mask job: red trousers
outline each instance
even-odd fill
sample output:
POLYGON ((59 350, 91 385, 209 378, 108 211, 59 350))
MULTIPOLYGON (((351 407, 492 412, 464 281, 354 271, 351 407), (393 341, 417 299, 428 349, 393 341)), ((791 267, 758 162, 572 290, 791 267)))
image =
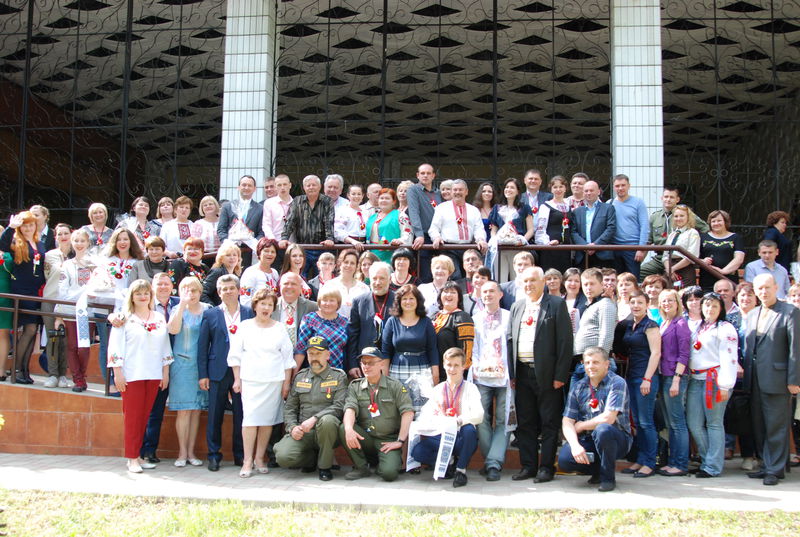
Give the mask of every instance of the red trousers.
POLYGON ((144 436, 148 419, 159 389, 160 380, 127 381, 126 389, 122 394, 124 426, 124 436, 125 458, 132 459, 138 457, 144 436))
MULTIPOLYGON (((73 382, 77 386, 86 386, 86 374, 90 353, 90 347, 82 348, 78 347, 77 331, 77 326, 75 321, 64 320, 66 333, 67 351, 67 359, 69 368, 72 373, 73 382)), ((90 327, 90 334, 94 334, 93 323, 90 327)))

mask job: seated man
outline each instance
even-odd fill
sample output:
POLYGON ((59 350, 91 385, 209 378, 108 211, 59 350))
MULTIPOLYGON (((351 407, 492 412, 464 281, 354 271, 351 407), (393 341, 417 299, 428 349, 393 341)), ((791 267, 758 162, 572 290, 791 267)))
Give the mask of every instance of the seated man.
POLYGON ((562 419, 562 432, 567 442, 560 451, 558 464, 561 471, 591 474, 589 484, 599 484, 598 491, 605 492, 615 489, 615 461, 628 453, 632 442, 629 417, 629 399, 625 380, 609 370, 609 360, 607 352, 599 347, 589 347, 583 353, 583 360, 586 376, 572 384, 562 419))
MULTIPOLYGON (((436 421, 449 417, 455 418, 458 432, 452 449, 448 454, 449 462, 445 475, 446 479, 454 477, 453 487, 465 486, 468 481, 466 469, 478 445, 477 426, 483 421, 484 411, 481 401, 481 395, 476 385, 464 379, 466 359, 464 351, 457 347, 452 347, 443 354, 443 366, 447 374, 447 380, 437 385, 434 389, 433 397, 428 400, 422 408, 417 423, 420 430, 436 428, 436 421)), ((435 467, 437 463, 437 456, 442 439, 442 434, 432 436, 420 435, 417 442, 411 449, 411 457, 417 461, 435 467)))
POLYGON ((382 375, 384 357, 380 350, 374 347, 366 347, 360 354, 360 363, 365 378, 353 380, 349 386, 344 408, 343 422, 339 431, 340 441, 345 447, 355 466, 345 477, 348 481, 370 476, 369 463, 377 464, 377 474, 388 482, 394 481, 399 473, 402 460, 402 448, 408 437, 409 428, 414 416, 414 412, 410 397, 405 387, 399 381, 382 375))
POLYGON ((333 478, 331 471, 334 455, 334 449, 338 442, 338 430, 341 423, 344 403, 347 393, 347 376, 344 371, 329 366, 330 351, 328 339, 318 336, 314 336, 309 339, 306 353, 309 367, 299 371, 295 378, 284 408, 284 422, 287 433, 282 440, 275 445, 274 449, 277 463, 284 468, 301 467, 306 471, 313 471, 315 464, 319 471, 319 480, 328 481, 333 478))

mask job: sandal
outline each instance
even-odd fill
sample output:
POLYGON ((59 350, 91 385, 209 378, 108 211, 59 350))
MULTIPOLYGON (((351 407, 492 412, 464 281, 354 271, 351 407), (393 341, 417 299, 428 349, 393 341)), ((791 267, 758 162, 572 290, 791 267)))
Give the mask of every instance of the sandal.
POLYGON ((185 459, 176 459, 173 466, 181 468, 186 466, 187 464, 187 460, 185 459))
POLYGON ((203 461, 199 459, 195 458, 190 458, 189 460, 188 458, 188 463, 192 466, 201 466, 203 465, 203 461))

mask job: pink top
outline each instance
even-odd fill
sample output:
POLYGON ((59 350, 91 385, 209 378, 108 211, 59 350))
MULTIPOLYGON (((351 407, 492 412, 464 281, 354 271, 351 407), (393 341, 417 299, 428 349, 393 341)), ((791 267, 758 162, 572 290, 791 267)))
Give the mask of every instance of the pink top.
POLYGON ((219 249, 221 242, 217 232, 217 223, 208 222, 204 219, 200 219, 193 223, 192 228, 192 236, 203 239, 204 245, 204 254, 216 254, 219 249))
POLYGON ((292 199, 287 202, 283 202, 278 196, 265 200, 263 210, 262 226, 265 238, 271 239, 279 241, 282 235, 283 228, 288 214, 292 199))

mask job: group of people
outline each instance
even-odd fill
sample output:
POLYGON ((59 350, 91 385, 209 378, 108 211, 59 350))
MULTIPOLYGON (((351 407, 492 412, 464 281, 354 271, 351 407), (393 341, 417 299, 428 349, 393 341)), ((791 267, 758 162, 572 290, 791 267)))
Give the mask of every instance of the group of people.
MULTIPOLYGON (((791 244, 785 236, 789 215, 771 212, 758 258, 744 269, 745 281, 737 282, 745 251, 724 210, 711 212, 707 225, 680 201, 677 190, 664 188, 662 209, 649 216, 642 201, 629 195, 630 181, 624 174, 614 177, 615 198, 603 203, 599 185, 584 174, 549 179, 550 192, 543 192, 541 172, 528 169, 523 182, 507 179, 499 197, 493 183, 481 183, 471 205, 463 179, 434 187, 434 167, 420 164, 416 183, 403 181, 396 189, 351 185, 344 200, 342 176, 304 177, 302 195, 290 197, 290 178, 281 174, 266 182, 264 204, 255 203, 256 179, 241 177, 238 198, 221 204, 209 195, 199 202, 200 220, 191 223, 192 199, 160 199, 154 220, 148 198, 139 197, 112 230, 105 205, 94 203, 88 210, 89 224, 74 230, 62 223, 50 230, 44 206, 14 215, 0 238, 6 289, 18 294, 63 300, 43 320, 48 332, 46 387, 70 387, 83 392, 93 328, 100 343, 100 368, 111 376, 112 395, 122 395, 125 424, 125 456, 131 473, 155 467, 164 408, 177 411, 178 467, 204 465, 195 448, 201 411, 207 411, 208 470, 220 469, 223 415, 233 409, 233 458, 244 478, 278 465, 316 471, 324 482, 333 478, 335 446, 344 446, 354 464, 346 479, 367 477, 373 467, 385 481, 425 464, 457 486, 467 485, 466 467, 480 448, 486 480, 499 481, 512 433, 523 465, 512 479, 551 482, 557 470, 586 472, 601 491, 614 490, 616 460, 627 457, 634 463, 624 471, 636 477, 695 475, 704 479, 721 474, 726 453, 738 443, 749 475, 773 486, 783 477, 789 458, 793 395, 799 392, 800 285, 790 286, 791 244), (698 283, 693 260, 677 251, 647 258, 645 251, 510 250, 499 246, 547 245, 664 244, 679 246, 717 269, 716 275, 702 271, 698 283), (699 466, 691 468, 690 432, 699 466), (659 441, 659 430, 668 431, 669 442, 659 441)), ((42 317, 20 313, 16 335, 15 382, 31 383, 28 365, 42 317)), ((37 311, 39 302, 21 301, 20 307, 37 311)), ((9 317, 0 345, 8 345, 9 317)))

